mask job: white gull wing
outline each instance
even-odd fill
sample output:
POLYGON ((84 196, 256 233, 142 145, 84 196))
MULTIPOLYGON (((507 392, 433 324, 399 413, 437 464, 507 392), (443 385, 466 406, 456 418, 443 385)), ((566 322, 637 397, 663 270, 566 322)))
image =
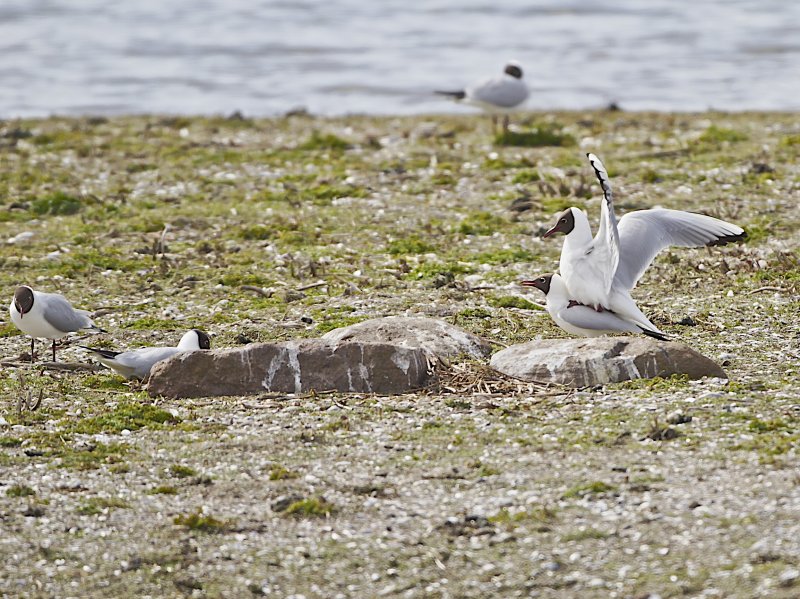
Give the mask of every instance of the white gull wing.
POLYGON ((523 103, 529 95, 529 90, 526 84, 521 80, 507 75, 499 76, 471 86, 466 89, 466 101, 479 104, 485 107, 510 110, 523 103))
POLYGON ((86 328, 96 328, 87 311, 75 309, 64 296, 59 294, 36 292, 34 298, 34 302, 41 302, 42 317, 54 328, 65 333, 77 331, 86 328))
POLYGON ((601 186, 604 197, 601 209, 601 217, 598 232, 594 239, 592 260, 601 278, 606 296, 610 293, 614 278, 620 258, 620 241, 617 223, 613 205, 613 195, 607 171, 600 160, 593 154, 589 153, 587 156, 601 186))
POLYGON ((733 224, 706 215, 667 209, 652 209, 637 211, 625 214, 619 221, 619 240, 621 251, 613 286, 631 290, 658 253, 669 246, 694 247, 721 245, 742 239, 746 236, 743 229, 733 224))

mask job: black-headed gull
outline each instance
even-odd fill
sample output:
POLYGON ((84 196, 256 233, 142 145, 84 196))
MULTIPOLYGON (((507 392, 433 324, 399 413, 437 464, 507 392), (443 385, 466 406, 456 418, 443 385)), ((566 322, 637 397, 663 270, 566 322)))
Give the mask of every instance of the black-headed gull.
POLYGON ((746 238, 744 230, 736 225, 701 214, 661 208, 635 211, 626 214, 617 222, 614 212, 612 191, 606 169, 595 155, 587 154, 603 190, 604 200, 602 204, 600 226, 597 234, 593 237, 587 216, 582 210, 572 206, 560 214, 555 225, 545 233, 544 238, 559 233, 565 234, 559 269, 572 299, 597 310, 608 309, 625 318, 638 319, 637 312, 641 314, 628 294, 659 252, 670 246, 693 247, 721 245, 746 238))
POLYGON ((477 106, 491 114, 496 124, 496 114, 503 114, 503 130, 507 132, 509 121, 508 114, 516 109, 526 101, 529 95, 529 90, 523 79, 523 73, 521 65, 515 61, 511 61, 505 65, 502 75, 476 83, 458 91, 436 91, 437 94, 448 96, 458 101, 477 106))
POLYGON ((171 356, 184 351, 203 350, 210 350, 210 339, 206 333, 198 329, 193 329, 184 334, 176 347, 152 347, 122 352, 112 351, 107 349, 78 346, 90 352, 102 363, 127 379, 136 379, 143 380, 149 376, 150 371, 154 364, 171 356))
POLYGON ((53 362, 57 361, 55 341, 65 336, 69 333, 84 329, 92 329, 105 332, 93 323, 87 311, 75 309, 63 295, 36 291, 28 286, 18 286, 15 291, 9 310, 12 322, 20 330, 31 337, 31 363, 34 359, 35 338, 51 339, 53 362))
POLYGON ((521 285, 540 289, 546 296, 547 311, 558 326, 569 333, 581 336, 592 337, 623 332, 642 333, 660 340, 666 340, 666 336, 654 326, 644 327, 637 321, 633 321, 607 310, 599 312, 587 306, 575 302, 571 299, 563 278, 557 274, 548 274, 533 280, 521 281, 521 285))

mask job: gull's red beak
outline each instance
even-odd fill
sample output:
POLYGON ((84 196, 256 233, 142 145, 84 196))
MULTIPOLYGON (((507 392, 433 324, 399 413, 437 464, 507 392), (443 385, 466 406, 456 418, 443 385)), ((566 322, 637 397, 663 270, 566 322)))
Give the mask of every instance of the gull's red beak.
POLYGON ((547 238, 552 236, 559 232, 560 232, 559 227, 559 223, 555 225, 542 235, 543 238, 547 238))

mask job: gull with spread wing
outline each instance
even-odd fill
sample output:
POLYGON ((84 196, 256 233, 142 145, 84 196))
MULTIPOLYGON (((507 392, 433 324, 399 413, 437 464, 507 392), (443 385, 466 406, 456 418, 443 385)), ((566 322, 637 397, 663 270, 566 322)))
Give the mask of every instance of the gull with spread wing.
POLYGON ((571 299, 598 311, 609 310, 646 328, 657 331, 636 306, 629 294, 659 252, 669 246, 696 247, 722 245, 744 239, 747 234, 738 226, 706 215, 662 208, 635 211, 626 214, 617 222, 614 212, 612 191, 607 171, 599 159, 592 153, 586 154, 601 185, 604 197, 601 209, 601 220, 598 232, 593 238, 587 215, 576 207, 569 208, 560 214, 555 225, 544 234, 546 238, 561 232, 565 237, 560 260, 560 273, 567 287, 571 299))

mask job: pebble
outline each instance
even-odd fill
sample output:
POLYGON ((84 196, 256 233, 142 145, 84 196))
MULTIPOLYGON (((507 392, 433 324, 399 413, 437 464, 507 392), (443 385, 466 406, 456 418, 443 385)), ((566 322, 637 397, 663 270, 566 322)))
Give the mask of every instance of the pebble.
POLYGON ((800 570, 793 568, 788 568, 781 572, 778 578, 780 586, 785 587, 789 587, 793 586, 797 583, 800 578, 800 570))
POLYGON ((682 410, 676 410, 669 414, 666 419, 667 423, 675 425, 681 424, 688 423, 692 421, 692 416, 683 412, 682 410))

